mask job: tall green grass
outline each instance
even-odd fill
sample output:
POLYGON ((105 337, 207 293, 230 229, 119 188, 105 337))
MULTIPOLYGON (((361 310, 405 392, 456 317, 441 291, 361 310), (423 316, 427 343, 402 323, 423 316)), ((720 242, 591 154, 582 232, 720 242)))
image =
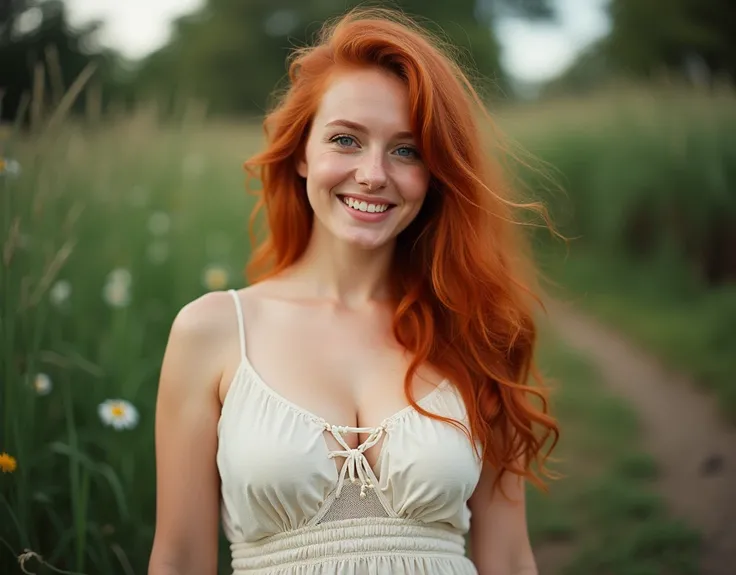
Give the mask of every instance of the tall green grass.
POLYGON ((20 164, 20 174, 7 172, 0 176, 2 258, 0 339, 1 395, 0 449, 17 460, 16 471, 0 474, 0 572, 13 572, 14 557, 26 549, 39 553, 48 564, 78 573, 142 573, 152 537, 154 505, 153 414, 158 372, 171 321, 180 307, 208 290, 243 286, 242 269, 247 253, 246 230, 247 203, 240 162, 258 144, 258 132, 243 127, 235 132, 224 125, 204 127, 186 119, 175 127, 161 128, 148 113, 109 124, 88 126, 67 122, 63 130, 36 133, 3 142, 3 156, 20 164), (118 431, 105 425, 97 410, 103 400, 120 398, 132 403, 141 415, 136 428, 118 431), (51 381, 51 391, 33 384, 51 381))
MULTIPOLYGON (((711 93, 659 87, 621 89, 585 101, 562 101, 527 109, 515 109, 504 117, 506 128, 527 148, 551 164, 564 191, 549 198, 551 211, 566 237, 571 238, 569 252, 539 236, 539 258, 552 278, 563 284, 563 297, 573 297, 610 323, 614 323, 673 366, 690 374, 708 389, 715 392, 726 415, 736 422, 736 293, 736 95, 725 87, 711 93)), ((526 176, 532 187, 546 184, 527 172, 526 176)))
MULTIPOLYGON (((661 258, 676 259, 707 286, 736 280, 736 256, 730 248, 736 244, 736 94, 726 89, 707 94, 690 90, 649 87, 624 89, 589 100, 552 103, 525 111, 517 109, 503 119, 508 130, 528 149, 552 165, 566 194, 555 198, 550 208, 568 236, 579 238, 578 243, 601 250, 618 252, 633 260, 650 261, 661 258)), ((532 185, 542 185, 532 178, 532 185)))

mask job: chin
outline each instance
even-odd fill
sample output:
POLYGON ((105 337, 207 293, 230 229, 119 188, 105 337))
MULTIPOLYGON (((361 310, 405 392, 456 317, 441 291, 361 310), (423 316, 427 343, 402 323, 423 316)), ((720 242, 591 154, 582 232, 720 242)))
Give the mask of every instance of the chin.
POLYGON ((356 233, 358 234, 346 234, 341 236, 341 239, 346 243, 362 250, 374 250, 382 248, 391 243, 391 238, 379 237, 374 234, 356 233))

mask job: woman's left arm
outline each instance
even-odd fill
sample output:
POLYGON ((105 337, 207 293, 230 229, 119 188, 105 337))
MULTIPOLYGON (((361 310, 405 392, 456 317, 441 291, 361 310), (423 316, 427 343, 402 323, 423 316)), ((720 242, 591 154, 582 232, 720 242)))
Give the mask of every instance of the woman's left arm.
POLYGON ((470 542, 470 555, 480 575, 539 575, 529 539, 526 514, 525 482, 523 478, 510 472, 504 474, 495 489, 491 489, 496 472, 486 465, 474 492, 469 501, 471 513, 470 542))

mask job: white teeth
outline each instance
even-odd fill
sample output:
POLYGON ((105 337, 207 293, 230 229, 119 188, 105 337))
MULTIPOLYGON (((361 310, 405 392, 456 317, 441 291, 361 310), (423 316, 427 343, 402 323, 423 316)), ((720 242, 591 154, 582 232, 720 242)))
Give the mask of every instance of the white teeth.
POLYGON ((341 197, 342 201, 347 205, 353 209, 364 212, 373 213, 380 213, 386 211, 390 207, 389 204, 374 204, 368 203, 364 201, 359 201, 349 197, 341 197))

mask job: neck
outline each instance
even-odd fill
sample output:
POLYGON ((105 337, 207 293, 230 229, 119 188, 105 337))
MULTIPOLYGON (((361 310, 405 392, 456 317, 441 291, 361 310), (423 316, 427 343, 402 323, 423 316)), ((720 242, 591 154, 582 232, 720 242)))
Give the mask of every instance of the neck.
POLYGON ((304 295, 331 300, 335 303, 355 308, 362 304, 377 301, 384 301, 389 298, 389 271, 394 247, 392 243, 373 249, 365 249, 335 238, 326 232, 319 225, 315 225, 307 249, 302 257, 292 268, 290 275, 301 282, 304 295))

